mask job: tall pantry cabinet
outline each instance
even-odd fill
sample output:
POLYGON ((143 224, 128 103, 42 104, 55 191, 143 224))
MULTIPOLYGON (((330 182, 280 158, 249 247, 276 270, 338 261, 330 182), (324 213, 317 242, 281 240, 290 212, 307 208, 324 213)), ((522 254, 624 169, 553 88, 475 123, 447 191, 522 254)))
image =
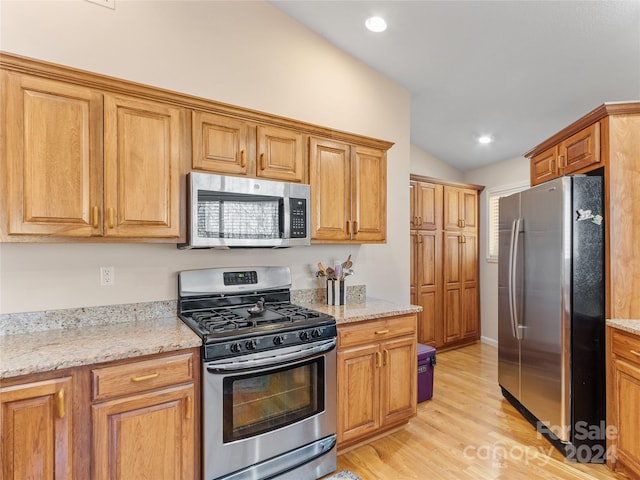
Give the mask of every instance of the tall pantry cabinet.
POLYGON ((440 348, 448 348, 469 344, 478 340, 480 331, 478 272, 478 196, 484 187, 476 185, 448 182, 428 177, 410 175, 411 243, 411 302, 424 308, 418 319, 418 342, 440 348))

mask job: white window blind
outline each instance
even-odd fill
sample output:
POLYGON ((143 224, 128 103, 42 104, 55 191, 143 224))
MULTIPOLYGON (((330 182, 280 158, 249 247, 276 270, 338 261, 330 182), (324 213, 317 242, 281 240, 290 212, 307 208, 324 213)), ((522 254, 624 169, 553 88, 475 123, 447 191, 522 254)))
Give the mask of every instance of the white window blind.
POLYGON ((526 189, 530 186, 528 182, 522 182, 506 186, 494 187, 487 189, 487 220, 488 228, 486 229, 488 238, 486 243, 487 247, 486 258, 489 262, 498 262, 499 230, 499 199, 526 189))

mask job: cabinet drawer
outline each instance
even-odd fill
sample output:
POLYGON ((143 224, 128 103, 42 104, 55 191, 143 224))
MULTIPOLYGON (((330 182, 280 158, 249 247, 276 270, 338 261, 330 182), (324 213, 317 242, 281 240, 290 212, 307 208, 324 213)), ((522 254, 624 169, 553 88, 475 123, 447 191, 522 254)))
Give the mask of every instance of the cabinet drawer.
POLYGON ((193 355, 189 353, 181 354, 101 368, 92 369, 92 384, 93 400, 101 400, 117 396, 131 394, 193 380, 193 355))
POLYGON ((344 347, 382 341, 390 338, 407 335, 412 335, 416 333, 416 315, 406 315, 408 316, 395 317, 359 322, 346 325, 338 325, 338 348, 344 347))
POLYGON ((640 365, 640 337, 638 337, 615 330, 612 331, 613 338, 613 353, 617 356, 623 357, 631 361, 640 365))

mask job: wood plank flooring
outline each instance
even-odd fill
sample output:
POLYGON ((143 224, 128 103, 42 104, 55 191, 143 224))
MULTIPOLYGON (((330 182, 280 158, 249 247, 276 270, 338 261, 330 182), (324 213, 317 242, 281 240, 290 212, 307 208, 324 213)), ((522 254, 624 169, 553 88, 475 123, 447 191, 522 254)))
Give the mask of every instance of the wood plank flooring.
POLYGON ((349 469, 365 480, 417 480, 434 479, 439 480, 528 479, 585 479, 627 479, 624 475, 613 473, 603 464, 578 464, 569 462, 545 439, 537 436, 536 429, 519 414, 502 396, 497 380, 497 348, 482 343, 438 354, 435 368, 434 395, 432 399, 418 404, 418 414, 407 426, 392 434, 338 456, 338 470, 349 469))

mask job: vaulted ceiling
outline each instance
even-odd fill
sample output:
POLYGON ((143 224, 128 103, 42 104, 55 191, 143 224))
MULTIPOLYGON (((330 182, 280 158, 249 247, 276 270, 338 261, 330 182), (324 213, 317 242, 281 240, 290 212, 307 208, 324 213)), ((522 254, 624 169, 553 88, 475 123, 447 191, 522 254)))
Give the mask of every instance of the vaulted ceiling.
POLYGON ((517 157, 602 103, 640 100, 640 0, 624 1, 362 1, 270 0, 271 4, 340 48, 411 91, 411 142, 462 171, 517 157), (365 28, 364 20, 373 15, 385 17, 388 27, 384 33, 372 33, 365 28), (487 145, 477 144, 477 137, 490 134, 494 141, 487 145))

